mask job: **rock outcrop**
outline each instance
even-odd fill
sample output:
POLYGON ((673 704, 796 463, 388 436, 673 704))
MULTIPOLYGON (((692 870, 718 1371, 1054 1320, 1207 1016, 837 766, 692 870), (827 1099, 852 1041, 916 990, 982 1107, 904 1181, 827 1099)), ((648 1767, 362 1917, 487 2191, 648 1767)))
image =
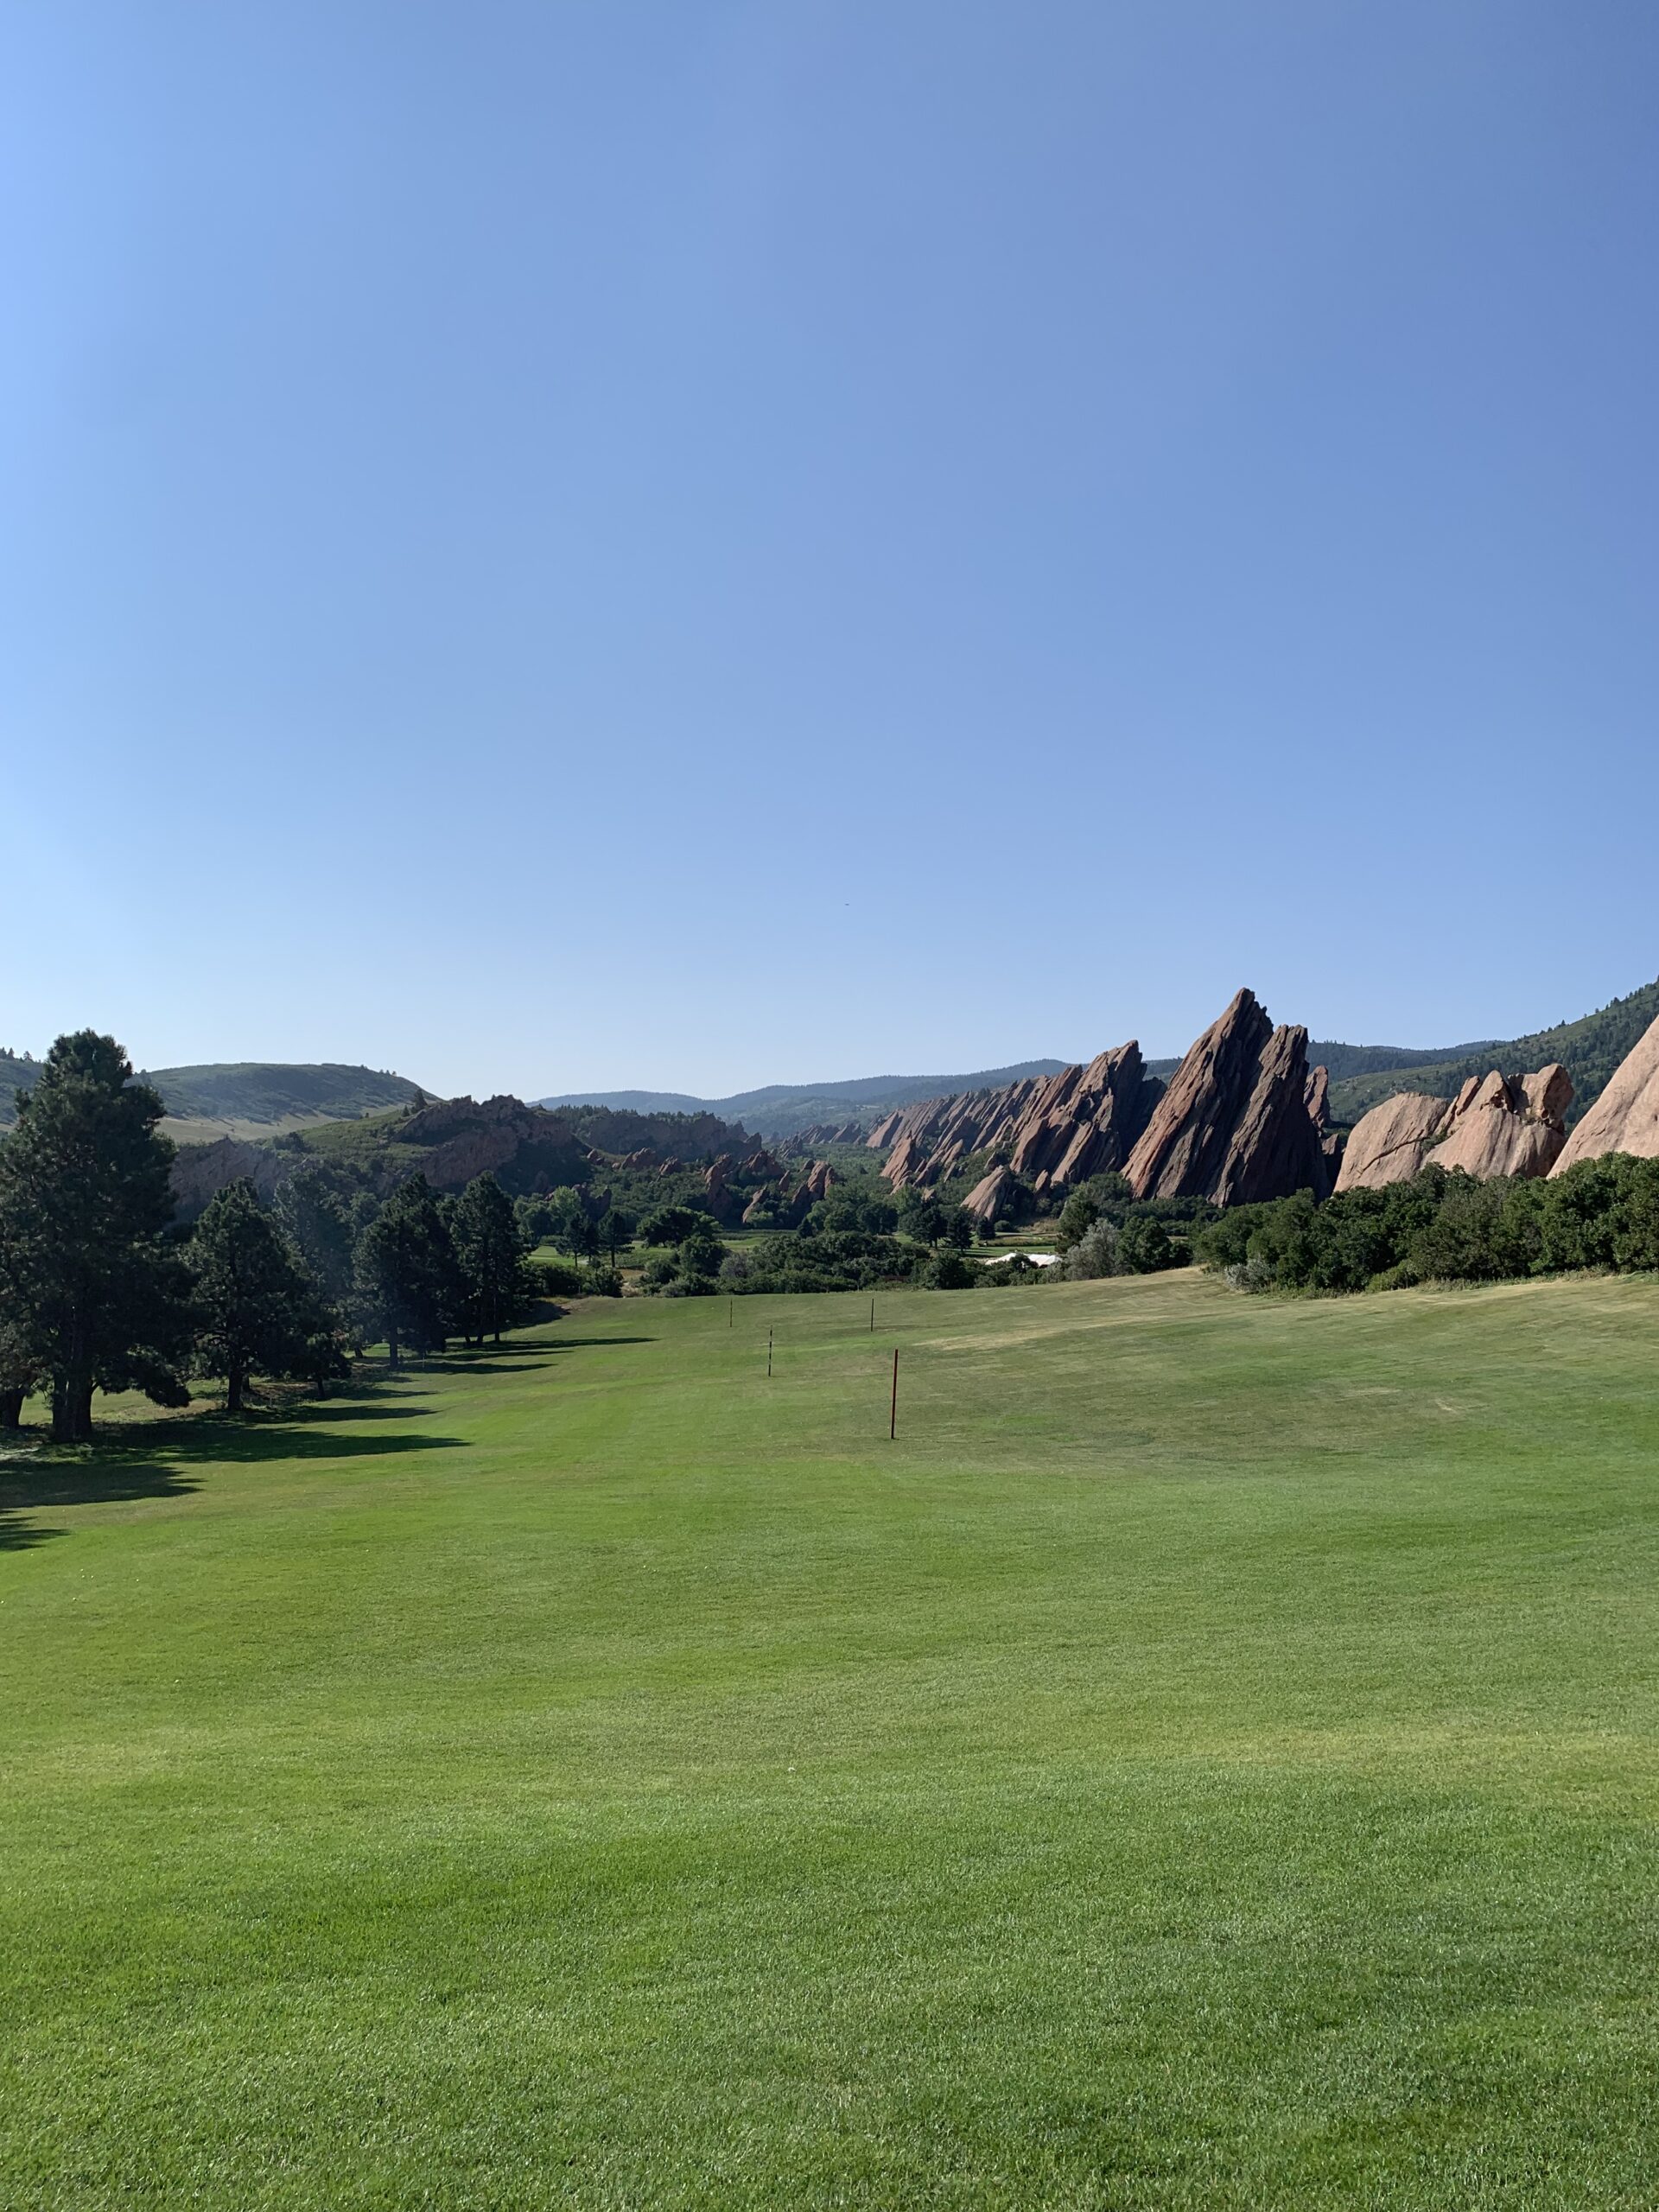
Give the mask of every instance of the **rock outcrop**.
POLYGON ((1561 1065, 1554 1063, 1534 1073, 1508 1077, 1495 1069, 1484 1078, 1470 1077, 1452 1101, 1412 1093, 1398 1094, 1361 1118, 1349 1137, 1336 1187, 1340 1192, 1411 1180, 1428 1162, 1484 1179, 1503 1177, 1537 1178, 1551 1172, 1567 1144, 1564 1119, 1573 1093, 1571 1077, 1561 1065))
POLYGON ((989 1224, 1007 1211, 1019 1186, 1011 1169, 1000 1165, 982 1179, 963 1202, 964 1210, 982 1224, 989 1224))
POLYGON ((1335 1184, 1338 1192, 1361 1187, 1376 1187, 1411 1179, 1420 1172, 1450 1109, 1446 1100, 1421 1093, 1400 1093, 1377 1105, 1363 1116, 1350 1134, 1335 1184))
POLYGON ((1274 1027, 1251 992, 1244 988, 1187 1052, 1128 1159, 1124 1172, 1138 1198, 1201 1197, 1222 1205, 1253 1202, 1310 1189, 1321 1197, 1328 1191, 1330 1169, 1319 1128, 1309 1111, 1311 1077, 1306 1061, 1307 1031, 1298 1026, 1274 1027))
POLYGON ((178 1221, 184 1224, 196 1219, 218 1192, 243 1177, 251 1179, 261 1199, 268 1204, 281 1183, 292 1173, 295 1157, 228 1137, 208 1143, 179 1146, 170 1172, 178 1221))
POLYGON ((1566 1069, 1555 1063, 1538 1073, 1510 1079, 1494 1069, 1471 1090, 1466 1084, 1449 1113, 1446 1133, 1429 1154, 1434 1163, 1449 1170, 1459 1169, 1481 1179, 1514 1176, 1534 1178, 1548 1173, 1566 1143, 1564 1116, 1573 1090, 1566 1069))
MULTIPOLYGON (((882 1173, 893 1187, 933 1186, 974 1154, 985 1154, 1051 1204, 1096 1173, 1120 1170, 1141 1197, 1205 1197, 1225 1203, 1284 1195, 1304 1187, 1325 1195, 1334 1175, 1334 1142, 1325 1133, 1328 1086, 1325 1070, 1307 1068, 1306 1030, 1273 1025, 1249 991, 1241 991, 1224 1014, 1194 1045, 1166 1090, 1146 1073, 1137 1043, 1131 1042, 1052 1076, 1027 1078, 1006 1088, 921 1102, 883 1119, 866 1140, 873 1149, 890 1148, 882 1173)), ((988 1189, 988 1172, 975 1192, 988 1189)))
POLYGON ((1146 1076, 1138 1046, 1132 1042, 1048 1077, 1029 1077, 998 1089, 923 1101, 885 1118, 866 1140, 871 1149, 892 1147, 882 1173, 893 1187, 936 1185, 968 1157, 986 1151, 1001 1152, 1013 1174, 1030 1181, 1039 1194, 1058 1196, 1093 1174, 1122 1167, 1157 1095, 1157 1084, 1146 1076))
POLYGON ((734 1166, 729 1155, 722 1154, 711 1162, 703 1174, 705 1198, 711 1217, 724 1226, 729 1226, 739 1218, 744 1204, 741 1195, 731 1187, 729 1179, 734 1166))
MULTIPOLYGON (((466 1096, 429 1105, 395 1125, 393 1134, 397 1146, 429 1147, 420 1165, 434 1189, 455 1192, 482 1172, 495 1173, 507 1190, 516 1192, 577 1179, 570 1173, 578 1162, 594 1164, 596 1155, 570 1135, 568 1127, 558 1119, 509 1095, 499 1095, 480 1103, 466 1096)), ((378 1179, 387 1190, 401 1179, 402 1168, 387 1160, 380 1167, 378 1179)))
POLYGON ((813 1205, 828 1195, 837 1179, 830 1163, 822 1160, 812 1161, 800 1184, 791 1192, 781 1181, 770 1182, 752 1196, 741 1217, 744 1226, 780 1225, 791 1228, 798 1227, 813 1205))
POLYGON ((861 1122, 855 1118, 833 1124, 813 1125, 794 1133, 786 1141, 786 1148, 793 1154, 811 1153, 816 1147, 835 1144, 863 1144, 866 1139, 866 1131, 861 1122))
POLYGON ((1580 1160, 1616 1151, 1643 1158, 1659 1157, 1659 1020, 1656 1020, 1616 1071, 1606 1087, 1573 1131, 1551 1171, 1559 1175, 1580 1160))

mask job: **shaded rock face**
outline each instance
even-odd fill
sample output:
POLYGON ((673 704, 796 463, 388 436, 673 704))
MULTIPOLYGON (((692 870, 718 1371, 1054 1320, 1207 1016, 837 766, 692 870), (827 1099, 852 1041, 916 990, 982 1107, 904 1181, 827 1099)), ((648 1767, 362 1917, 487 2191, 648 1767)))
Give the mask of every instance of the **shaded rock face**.
POLYGON ((998 1166, 982 1178, 963 1202, 964 1210, 982 1224, 992 1224, 1000 1214, 1006 1212, 1018 1186, 1013 1173, 1007 1166, 998 1166))
MULTIPOLYGON (((428 1105, 396 1126, 397 1146, 430 1147, 419 1164, 435 1190, 457 1192, 479 1173, 493 1172, 511 1194, 582 1179, 579 1167, 611 1164, 607 1156, 575 1140, 560 1120, 511 1096, 499 1095, 479 1103, 466 1096, 428 1105)), ((403 1164, 388 1160, 378 1168, 377 1179, 381 1189, 389 1191, 406 1171, 403 1164)))
POLYGON ((836 1179, 830 1164, 823 1160, 812 1162, 801 1188, 808 1194, 809 1205, 827 1197, 836 1179))
POLYGON ((786 1193, 781 1182, 772 1182, 753 1195, 741 1217, 745 1226, 760 1225, 774 1216, 786 1227, 798 1228, 814 1203, 827 1196, 837 1180, 829 1162, 819 1160, 811 1163, 800 1184, 792 1193, 786 1193))
POLYGON ((170 1177, 179 1222, 188 1223, 198 1217, 216 1193, 243 1177, 251 1178, 261 1199, 268 1205, 279 1186, 293 1171, 294 1158, 226 1137, 207 1144, 180 1146, 175 1154, 170 1177))
POLYGON ((1096 1173, 1122 1167, 1157 1094, 1157 1085, 1146 1077, 1137 1043, 1132 1042, 1052 1076, 1027 1078, 999 1089, 922 1101, 880 1122, 867 1141, 871 1148, 893 1147, 881 1173, 894 1188, 935 1185, 974 1153, 1004 1151, 1011 1174, 1030 1179, 1039 1193, 1058 1195, 1096 1173))
POLYGON ((1328 1192, 1330 1167, 1319 1127, 1310 1112, 1311 1079, 1306 1056, 1307 1032, 1299 1026, 1274 1027, 1251 992, 1244 988, 1189 1050, 1130 1154, 1123 1170, 1138 1198, 1201 1197, 1221 1205, 1255 1202, 1310 1188, 1320 1198, 1328 1192))
POLYGON ((802 1129, 787 1141, 786 1149, 794 1154, 810 1153, 816 1147, 833 1144, 862 1144, 867 1141, 863 1124, 856 1119, 849 1119, 836 1124, 818 1124, 802 1129))
POLYGON ((1566 1146, 1565 1116, 1573 1095, 1571 1077, 1559 1063, 1533 1073, 1509 1078, 1495 1069, 1484 1078, 1469 1078, 1452 1101, 1415 1094, 1399 1094, 1364 1115, 1350 1135, 1336 1186, 1339 1192, 1412 1179, 1428 1162, 1485 1179, 1499 1177, 1537 1178, 1551 1172, 1566 1146))
POLYGON ((711 1216, 722 1225, 729 1225, 739 1217, 743 1204, 741 1195, 731 1188, 728 1181, 733 1164, 729 1155, 721 1155, 710 1163, 704 1174, 704 1189, 707 1205, 711 1216))
POLYGON ((1358 1121, 1349 1137, 1334 1186, 1338 1192, 1356 1188, 1375 1188, 1412 1179, 1421 1170, 1448 1113, 1447 1101, 1420 1093, 1402 1093, 1378 1104, 1358 1121))
POLYGON ((1573 1131, 1551 1172, 1560 1174, 1580 1160, 1616 1151, 1641 1158, 1659 1157, 1659 1020, 1656 1020, 1618 1068, 1602 1093, 1573 1131))

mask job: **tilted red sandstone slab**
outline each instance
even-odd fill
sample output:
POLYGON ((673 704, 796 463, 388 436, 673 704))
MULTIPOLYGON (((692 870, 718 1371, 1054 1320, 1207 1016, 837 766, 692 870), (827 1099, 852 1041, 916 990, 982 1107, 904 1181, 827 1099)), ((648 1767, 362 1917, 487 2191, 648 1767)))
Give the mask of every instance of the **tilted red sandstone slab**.
POLYGON ((1642 1158, 1659 1157, 1659 1019, 1656 1019, 1571 1134, 1551 1171, 1559 1176, 1580 1160, 1617 1151, 1642 1158))
POLYGON ((1400 1093, 1384 1101, 1360 1118, 1349 1135, 1335 1186, 1339 1192, 1357 1188, 1375 1188, 1413 1179, 1425 1164, 1433 1140, 1440 1134, 1450 1110, 1449 1101, 1421 1093, 1400 1093))
POLYGON ((1548 1173, 1566 1143, 1563 1117, 1572 1095, 1571 1077, 1558 1063, 1534 1075, 1510 1079, 1495 1069, 1484 1077, 1467 1103, 1454 1106, 1446 1135, 1427 1156, 1447 1171, 1459 1169, 1482 1179, 1514 1176, 1535 1178, 1548 1173), (1548 1111, 1535 1111, 1534 1099, 1548 1111))
POLYGON ((1309 1080, 1305 1027, 1274 1027, 1251 992, 1242 988, 1216 1022, 1192 1046, 1130 1154, 1124 1172, 1138 1198, 1202 1197, 1224 1205, 1256 1201, 1308 1188, 1322 1197, 1328 1187, 1329 1165, 1308 1108, 1309 1080))
POLYGON ((1359 1120, 1349 1138, 1336 1186, 1341 1192, 1409 1180, 1429 1162, 1484 1179, 1503 1176, 1535 1178, 1549 1173, 1567 1141, 1564 1119, 1573 1093, 1568 1071, 1557 1063, 1529 1074, 1507 1078, 1497 1070, 1467 1080, 1450 1102, 1408 1092, 1385 1101, 1359 1120))

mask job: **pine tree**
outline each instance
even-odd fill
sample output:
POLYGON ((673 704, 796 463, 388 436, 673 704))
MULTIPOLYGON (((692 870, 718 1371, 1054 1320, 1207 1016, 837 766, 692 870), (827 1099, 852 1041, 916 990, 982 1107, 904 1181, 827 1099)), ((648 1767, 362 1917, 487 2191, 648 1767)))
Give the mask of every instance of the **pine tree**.
POLYGON ((485 1173, 474 1179, 461 1193, 449 1224, 463 1291, 467 1332, 481 1340, 491 1332, 498 1342, 528 1294, 524 1242, 511 1202, 493 1173, 485 1173))
POLYGON ((442 1211, 423 1175, 416 1173, 400 1185, 359 1238, 356 1256, 357 1285, 371 1325, 385 1332, 391 1365, 398 1364, 401 1344, 406 1338, 421 1352, 440 1348, 454 1326, 461 1295, 453 1244, 442 1211))
POLYGON ((279 1186, 272 1205, 276 1220, 298 1249, 324 1299, 341 1316, 347 1315, 354 1289, 354 1251, 356 1234, 347 1206, 332 1186, 325 1172, 315 1163, 307 1163, 279 1186))
POLYGON ((335 1334, 334 1324, 298 1253, 261 1205, 250 1179, 236 1180, 215 1194, 201 1217, 190 1248, 198 1331, 198 1361, 202 1372, 226 1377, 227 1411, 241 1411, 249 1379, 256 1373, 271 1376, 302 1376, 317 1380, 317 1344, 335 1334))
POLYGON ((175 1148, 156 1130, 165 1108, 154 1090, 133 1081, 130 1060, 113 1039, 86 1031, 57 1039, 32 1090, 17 1093, 17 1127, 0 1150, 0 1300, 5 1311, 8 1353, 22 1378, 39 1376, 51 1385, 54 1440, 77 1442, 91 1437, 92 1390, 137 1389, 167 1406, 188 1402, 178 1370, 189 1345, 186 1270, 164 1235, 174 1211, 169 1173, 175 1148))

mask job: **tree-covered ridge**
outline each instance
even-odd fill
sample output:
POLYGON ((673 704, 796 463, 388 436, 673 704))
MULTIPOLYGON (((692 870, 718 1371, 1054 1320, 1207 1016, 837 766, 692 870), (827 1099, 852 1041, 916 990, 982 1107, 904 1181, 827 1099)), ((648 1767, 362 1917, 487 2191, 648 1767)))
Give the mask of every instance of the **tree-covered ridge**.
MULTIPOLYGON (((1441 1057, 1412 1065, 1395 1063, 1338 1077, 1333 1066, 1330 1101, 1334 1119, 1351 1122, 1382 1100, 1403 1090, 1452 1097, 1470 1077, 1480 1077, 1495 1066, 1507 1071, 1530 1071, 1559 1060, 1573 1077, 1574 1099, 1567 1117, 1569 1128, 1598 1097, 1617 1068, 1659 1014, 1659 979, 1585 1017, 1514 1039, 1458 1048, 1441 1057)), ((1316 1060, 1333 1049, 1319 1044, 1309 1047, 1310 1060, 1316 1060)))

